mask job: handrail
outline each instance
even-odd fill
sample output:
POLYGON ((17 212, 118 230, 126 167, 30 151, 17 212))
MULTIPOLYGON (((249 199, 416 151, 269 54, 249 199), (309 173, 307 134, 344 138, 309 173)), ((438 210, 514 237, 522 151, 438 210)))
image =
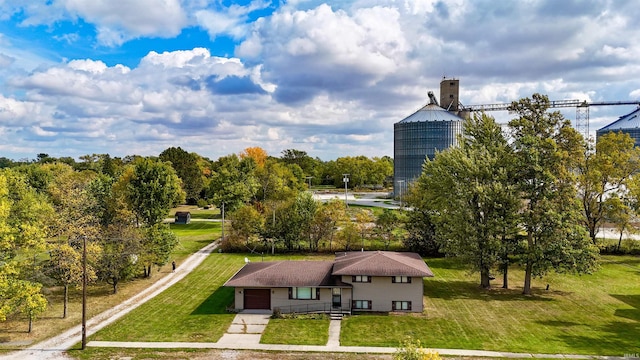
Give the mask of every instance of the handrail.
POLYGON ((274 307, 274 312, 279 310, 279 312, 284 314, 295 313, 301 314, 310 313, 351 313, 351 300, 346 302, 342 302, 340 306, 334 306, 333 302, 311 303, 300 304, 281 306, 274 307))

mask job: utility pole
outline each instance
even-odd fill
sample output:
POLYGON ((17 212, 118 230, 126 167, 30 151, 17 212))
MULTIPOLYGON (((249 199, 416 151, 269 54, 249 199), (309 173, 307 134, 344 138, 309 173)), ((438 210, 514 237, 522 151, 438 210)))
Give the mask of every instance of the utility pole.
POLYGON ((224 236, 225 218, 225 205, 223 201, 222 206, 222 241, 224 241, 224 236))
POLYGON ((347 187, 349 180, 349 175, 350 174, 346 173, 341 175, 343 175, 343 181, 345 185, 345 207, 347 207, 348 209, 347 194, 347 187))
POLYGON ((82 292, 82 332, 81 349, 85 351, 86 345, 86 314, 87 292, 87 261, 86 240, 86 236, 83 236, 83 255, 82 259, 83 263, 82 292))
POLYGON ((403 204, 402 199, 402 195, 404 180, 398 180, 399 194, 400 207, 402 210, 403 204))

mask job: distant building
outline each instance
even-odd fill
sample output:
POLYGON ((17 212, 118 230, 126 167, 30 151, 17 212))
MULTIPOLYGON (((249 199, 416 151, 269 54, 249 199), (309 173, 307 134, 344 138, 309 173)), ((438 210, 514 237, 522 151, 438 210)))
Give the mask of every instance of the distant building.
POLYGON ((640 106, 630 113, 622 116, 617 120, 610 124, 596 131, 596 139, 610 132, 622 132, 630 135, 634 140, 636 147, 640 146, 640 106))
POLYGON ((175 217, 174 222, 176 224, 189 224, 190 222, 191 217, 190 212, 179 211, 175 213, 175 217))
POLYGON ((448 112, 445 108, 440 107, 433 93, 429 92, 429 103, 409 116, 394 125, 394 195, 399 196, 404 192, 408 184, 416 180, 422 172, 422 167, 427 157, 432 160, 437 152, 458 144, 458 137, 462 132, 464 119, 456 114, 459 108, 458 93, 459 89, 458 80, 443 79, 441 83, 441 101, 448 101, 447 107, 453 110, 448 112))

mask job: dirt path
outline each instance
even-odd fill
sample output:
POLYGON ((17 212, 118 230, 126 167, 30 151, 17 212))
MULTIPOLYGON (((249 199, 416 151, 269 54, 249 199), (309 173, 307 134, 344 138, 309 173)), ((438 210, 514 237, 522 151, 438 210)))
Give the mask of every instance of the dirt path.
MULTIPOLYGON (((97 315, 87 321, 87 336, 91 335, 125 315, 132 310, 156 296, 183 278, 199 265, 217 246, 218 242, 213 242, 189 257, 177 268, 175 273, 171 273, 138 294, 116 306, 97 315)), ((11 353, 4 356, 0 356, 1 360, 38 360, 71 359, 64 351, 81 342, 82 325, 77 325, 59 335, 34 345, 26 349, 11 353)))

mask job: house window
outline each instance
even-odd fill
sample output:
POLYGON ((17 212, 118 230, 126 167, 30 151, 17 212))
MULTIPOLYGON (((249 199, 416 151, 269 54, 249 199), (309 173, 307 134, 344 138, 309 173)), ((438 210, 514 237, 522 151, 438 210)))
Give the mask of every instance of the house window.
POLYGON ((411 310, 411 301, 392 301, 392 310, 395 311, 406 311, 411 310))
POLYGON ((352 282, 358 282, 363 283, 367 282, 370 283, 371 281, 371 276, 363 275, 355 275, 357 276, 352 276, 352 282))
POLYGON ((320 294, 319 288, 305 287, 293 287, 289 289, 289 299, 304 300, 319 300, 320 294))
POLYGON ((371 309, 372 307, 371 308, 372 303, 371 300, 353 300, 352 303, 352 307, 354 310, 365 309, 371 309))
POLYGON ((393 276, 392 279, 392 283, 411 283, 411 277, 405 276, 393 276))

